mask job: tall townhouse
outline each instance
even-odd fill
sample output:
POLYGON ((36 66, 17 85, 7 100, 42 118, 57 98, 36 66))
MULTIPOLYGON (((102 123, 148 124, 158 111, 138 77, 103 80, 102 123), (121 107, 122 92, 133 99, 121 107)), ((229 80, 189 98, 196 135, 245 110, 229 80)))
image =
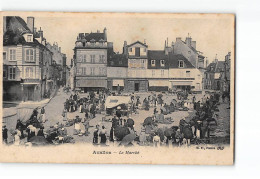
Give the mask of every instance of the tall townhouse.
POLYGON ((104 28, 103 32, 98 31, 95 33, 79 33, 77 40, 75 44, 74 52, 75 64, 75 88, 81 89, 85 91, 102 89, 107 87, 107 63, 108 49, 112 46, 112 43, 107 42, 107 30, 108 29, 104 28))
POLYGON ((128 63, 127 56, 124 54, 114 54, 108 59, 107 66, 107 81, 108 89, 114 91, 121 90, 125 90, 125 86, 127 85, 128 65, 128 63))
POLYGON ((39 32, 34 26, 34 17, 27 17, 27 24, 21 17, 15 16, 8 16, 4 18, 4 22, 3 57, 3 93, 4 101, 37 101, 43 98, 45 93, 49 88, 46 82, 49 75, 48 69, 51 69, 52 61, 52 54, 42 43, 46 42, 43 36, 43 32, 40 28, 39 32))
POLYGON ((148 50, 148 63, 147 76, 149 83, 149 91, 168 91, 169 82, 168 78, 169 68, 169 64, 168 55, 167 51, 163 50, 148 50))
POLYGON ((124 44, 124 53, 127 55, 128 59, 128 77, 126 85, 126 90, 132 92, 136 91, 140 91, 145 92, 143 91, 148 91, 148 80, 146 75, 147 65, 147 51, 148 47, 146 44, 139 41, 137 41, 133 43, 129 45, 127 45, 126 41, 124 44))

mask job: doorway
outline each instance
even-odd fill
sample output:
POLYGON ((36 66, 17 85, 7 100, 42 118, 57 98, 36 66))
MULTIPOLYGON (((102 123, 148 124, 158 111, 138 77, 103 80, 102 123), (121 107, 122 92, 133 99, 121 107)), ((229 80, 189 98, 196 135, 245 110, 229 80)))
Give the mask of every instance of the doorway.
POLYGON ((135 91, 139 91, 139 83, 135 83, 135 91))

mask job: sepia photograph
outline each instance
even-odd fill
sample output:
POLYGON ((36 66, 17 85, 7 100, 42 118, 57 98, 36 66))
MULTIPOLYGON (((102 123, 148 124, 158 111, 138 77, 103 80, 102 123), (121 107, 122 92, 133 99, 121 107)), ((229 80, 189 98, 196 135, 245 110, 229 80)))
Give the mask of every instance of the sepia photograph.
POLYGON ((235 36, 235 14, 180 14, 158 13, 79 13, 45 12, 1 12, 2 35, 1 81, 2 89, 1 116, 2 136, 0 160, 4 162, 98 163, 178 164, 233 165, 234 156, 234 136, 235 36), (38 156, 39 151, 42 155, 38 156))

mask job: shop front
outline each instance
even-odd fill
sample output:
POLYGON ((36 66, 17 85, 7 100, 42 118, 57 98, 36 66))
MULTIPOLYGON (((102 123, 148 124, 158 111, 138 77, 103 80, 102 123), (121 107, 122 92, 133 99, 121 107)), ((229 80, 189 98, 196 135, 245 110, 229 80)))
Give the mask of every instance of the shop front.
POLYGON ((171 81, 170 79, 171 86, 170 84, 171 88, 171 89, 175 90, 179 89, 187 91, 189 91, 195 87, 193 86, 192 85, 192 81, 171 81))
POLYGON ((128 79, 127 82, 127 91, 132 92, 147 92, 148 90, 148 80, 146 79, 128 79))
POLYGON ((83 92, 94 91, 100 90, 102 89, 106 89, 107 87, 107 80, 105 79, 77 79, 76 82, 76 88, 80 88, 81 89, 85 91, 83 92))
POLYGON ((156 92, 164 91, 168 91, 169 81, 165 79, 152 79, 150 80, 149 81, 149 86, 148 90, 151 91, 158 91, 156 92))

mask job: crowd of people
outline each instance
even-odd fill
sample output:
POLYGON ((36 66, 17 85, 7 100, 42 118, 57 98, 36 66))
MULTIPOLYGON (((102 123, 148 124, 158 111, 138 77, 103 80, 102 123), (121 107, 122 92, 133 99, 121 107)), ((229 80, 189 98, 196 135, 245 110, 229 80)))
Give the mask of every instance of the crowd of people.
MULTIPOLYGON (((82 136, 90 136, 90 128, 94 126, 92 143, 95 145, 107 145, 112 142, 113 143, 123 141, 125 137, 132 133, 135 137, 127 145, 135 143, 144 146, 167 146, 171 145, 176 146, 188 146, 192 143, 198 144, 204 142, 209 142, 211 126, 217 125, 218 111, 218 106, 220 103, 220 96, 224 102, 228 96, 215 93, 209 95, 205 95, 200 99, 196 99, 195 94, 189 98, 188 93, 178 94, 177 99, 173 96, 171 100, 164 101, 164 95, 161 93, 157 94, 152 92, 141 100, 140 96, 133 93, 129 95, 132 101, 128 104, 117 106, 112 112, 108 114, 105 108, 106 98, 111 95, 124 95, 120 93, 116 94, 112 93, 108 90, 101 90, 96 92, 91 91, 82 97, 77 92, 71 93, 64 103, 64 107, 61 114, 62 120, 48 129, 44 129, 44 123, 47 121, 44 107, 35 109, 27 122, 25 123, 18 119, 15 130, 9 131, 13 137, 13 145, 20 145, 22 139, 26 138, 26 142, 30 142, 33 137, 38 136, 42 136, 50 143, 71 143, 75 142, 72 136, 68 136, 67 128, 73 126, 73 135, 82 136), (140 110, 149 111, 151 108, 153 112, 150 116, 146 118, 142 124, 140 132, 137 133, 134 125, 135 122, 130 115, 139 114, 140 110), (178 126, 171 125, 175 121, 165 115, 178 111, 189 111, 195 115, 181 119, 178 126), (89 121, 96 118, 97 114, 103 114, 102 120, 91 126, 89 121), (107 129, 105 123, 110 121, 112 126, 107 129), (84 114, 82 118, 78 114, 74 118, 75 112, 84 114), (106 120, 106 117, 110 117, 112 120, 106 120)), ((3 126, 3 141, 7 144, 8 132, 6 126, 3 126)), ((171 98, 171 94, 166 97, 171 98)))

